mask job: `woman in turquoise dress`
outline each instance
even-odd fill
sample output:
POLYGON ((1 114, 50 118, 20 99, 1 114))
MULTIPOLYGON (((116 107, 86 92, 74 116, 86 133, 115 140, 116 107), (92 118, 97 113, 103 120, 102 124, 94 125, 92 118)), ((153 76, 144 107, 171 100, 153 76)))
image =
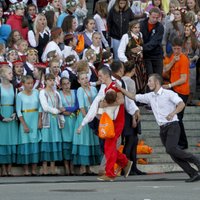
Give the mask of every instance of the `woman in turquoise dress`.
POLYGON ((2 167, 2 171, 1 175, 4 176, 11 176, 12 174, 12 164, 16 162, 16 148, 18 141, 18 122, 16 121, 15 106, 15 94, 13 86, 10 82, 11 81, 13 77, 12 70, 7 66, 5 66, 0 68, 0 75, 1 79, 0 88, 0 126, 1 134, 0 145, 0 163, 2 167))
POLYGON ((42 127, 41 124, 41 109, 39 101, 39 94, 38 90, 33 89, 33 80, 32 76, 27 75, 22 78, 22 82, 24 89, 22 92, 18 93, 17 97, 16 106, 17 115, 20 121, 19 132, 19 142, 17 152, 17 163, 20 164, 24 165, 24 174, 25 176, 32 175, 37 175, 36 170, 37 164, 39 161, 40 150, 39 149, 39 143, 41 139, 40 130, 38 130, 42 127), (31 175, 29 172, 28 164, 32 164, 31 175))
POLYGON ((65 77, 63 77, 62 79, 61 77, 60 84, 62 89, 60 92, 61 99, 63 107, 67 110, 64 112, 63 112, 65 119, 65 124, 63 129, 62 130, 62 138, 63 142, 62 144, 63 150, 63 154, 64 164, 66 175, 74 174, 74 171, 72 162, 72 144, 74 132, 75 125, 76 119, 76 113, 79 107, 78 108, 78 103, 77 94, 76 90, 70 90, 71 84, 69 80, 65 77))
POLYGON ((52 175, 56 175, 55 161, 61 161, 63 160, 62 153, 62 138, 61 129, 64 128, 64 121, 65 123, 64 116, 60 114, 66 109, 62 108, 62 104, 61 99, 59 94, 54 88, 55 82, 55 78, 53 74, 46 74, 45 76, 45 80, 46 88, 40 91, 39 97, 43 112, 42 113, 42 119, 41 140, 41 154, 40 161, 42 162, 43 168, 43 175, 47 175, 48 173, 47 162, 50 162, 50 167, 51 173, 52 175))
POLYGON ((78 76, 78 80, 81 85, 81 87, 77 90, 77 94, 80 111, 77 117, 77 120, 75 125, 73 141, 73 146, 72 150, 73 158, 73 164, 76 165, 80 165, 80 174, 91 173, 89 166, 93 165, 97 165, 100 164, 101 160, 101 154, 98 136, 94 134, 93 130, 87 125, 83 127, 83 128, 79 134, 78 135, 77 130, 81 123, 89 108, 97 94, 97 91, 95 87, 89 86, 89 83, 86 72, 80 72, 78 76))

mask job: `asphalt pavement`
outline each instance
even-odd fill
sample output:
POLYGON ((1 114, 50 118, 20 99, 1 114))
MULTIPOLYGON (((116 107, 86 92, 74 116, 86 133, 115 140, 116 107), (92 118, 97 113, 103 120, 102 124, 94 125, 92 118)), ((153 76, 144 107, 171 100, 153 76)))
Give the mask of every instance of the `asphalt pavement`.
POLYGON ((192 183, 186 183, 183 181, 189 177, 183 173, 169 173, 167 174, 159 174, 140 176, 130 176, 126 179, 122 177, 118 177, 114 182, 102 182, 98 181, 96 176, 57 176, 45 177, 41 176, 37 177, 0 177, 0 200, 75 200, 200 200, 200 181, 192 183))

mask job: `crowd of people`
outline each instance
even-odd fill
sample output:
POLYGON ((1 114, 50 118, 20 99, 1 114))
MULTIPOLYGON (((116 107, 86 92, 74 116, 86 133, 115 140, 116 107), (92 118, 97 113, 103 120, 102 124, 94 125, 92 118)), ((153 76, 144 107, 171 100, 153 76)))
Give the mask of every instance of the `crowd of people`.
MULTIPOLYGON (((42 166, 41 175, 57 175, 56 162, 63 164, 66 175, 76 174, 74 167, 79 168, 79 174, 86 175, 93 175, 90 166, 99 165, 99 180, 113 181, 120 170, 124 169, 125 178, 130 174, 143 175, 147 174, 137 168, 137 155, 138 134, 141 134, 140 111, 134 100, 123 95, 123 88, 133 95, 141 93, 146 94, 152 89, 147 78, 153 74, 154 79, 161 84, 159 77, 163 76, 164 82, 162 88, 174 91, 179 97, 174 98, 175 107, 180 103, 193 105, 196 91, 196 87, 199 82, 199 67, 200 15, 199 2, 195 0, 109 0, 102 0, 94 1, 93 15, 89 16, 86 0, 19 0, 0 1, 0 128, 1 132, 0 149, 1 176, 12 176, 12 165, 22 165, 26 176, 33 175, 38 175, 37 166, 42 166), (99 120, 105 111, 114 122, 115 138, 102 140, 98 136, 98 130, 99 120), (122 154, 117 150, 122 143, 124 147, 122 154), (119 169, 115 169, 115 162, 119 165, 119 169)), ((176 120, 180 129, 180 133, 177 137, 177 144, 173 145, 181 150, 175 155, 169 150, 169 154, 180 159, 177 155, 189 147, 183 123, 184 106, 167 121, 176 120)), ((192 181, 199 179, 197 172, 192 169, 186 171, 192 181)), ((140 100, 146 104, 146 108, 155 111, 150 101, 140 100)), ((190 155, 191 160, 200 167, 198 160, 190 155)), ((159 126, 163 126, 166 122, 157 120, 159 126)), ((185 158, 189 155, 185 153, 185 158)))

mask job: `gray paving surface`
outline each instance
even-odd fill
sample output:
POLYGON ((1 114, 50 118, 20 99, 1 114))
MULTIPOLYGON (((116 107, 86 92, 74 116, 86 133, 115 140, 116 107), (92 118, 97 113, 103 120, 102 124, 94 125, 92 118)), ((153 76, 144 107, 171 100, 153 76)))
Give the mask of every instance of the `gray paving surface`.
POLYGON ((82 177, 78 176, 74 177, 59 176, 55 177, 0 177, 0 200, 74 200, 200 200, 200 182, 190 183, 185 183, 184 180, 188 177, 183 173, 173 173, 171 174, 164 174, 140 176, 129 176, 126 180, 122 177, 118 178, 115 182, 100 182, 96 180, 96 177, 82 177))

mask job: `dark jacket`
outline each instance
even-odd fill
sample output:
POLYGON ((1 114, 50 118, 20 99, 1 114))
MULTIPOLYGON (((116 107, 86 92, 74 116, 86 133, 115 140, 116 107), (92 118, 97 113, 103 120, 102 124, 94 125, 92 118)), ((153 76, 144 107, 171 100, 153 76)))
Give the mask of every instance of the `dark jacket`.
POLYGON ((129 8, 125 11, 121 12, 117 12, 114 8, 114 7, 110 10, 107 21, 108 25, 109 36, 110 36, 115 39, 120 40, 123 35, 124 34, 128 32, 129 24, 129 22, 133 20, 134 19, 134 15, 131 9, 129 8))
POLYGON ((140 25, 140 31, 142 32, 143 36, 143 43, 144 41, 143 47, 143 51, 144 59, 151 59, 155 60, 162 59, 163 57, 162 40, 164 32, 164 28, 162 24, 159 22, 157 22, 155 26, 150 33, 148 30, 148 19, 150 18, 147 18, 141 22, 140 25))

